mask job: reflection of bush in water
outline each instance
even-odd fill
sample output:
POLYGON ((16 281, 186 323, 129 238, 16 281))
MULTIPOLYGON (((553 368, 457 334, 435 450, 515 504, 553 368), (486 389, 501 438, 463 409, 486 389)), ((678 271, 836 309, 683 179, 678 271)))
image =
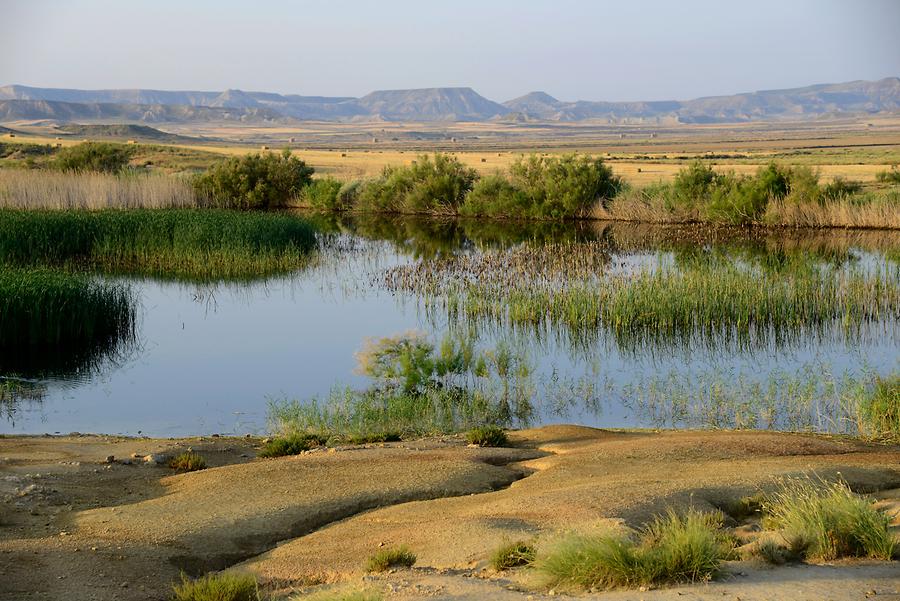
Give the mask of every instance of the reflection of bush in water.
POLYGON ((38 269, 20 269, 0 268, 0 373, 29 376, 76 375, 91 372, 103 358, 120 351, 122 346, 133 342, 135 335, 135 309, 131 290, 122 284, 100 282, 88 276, 38 269))

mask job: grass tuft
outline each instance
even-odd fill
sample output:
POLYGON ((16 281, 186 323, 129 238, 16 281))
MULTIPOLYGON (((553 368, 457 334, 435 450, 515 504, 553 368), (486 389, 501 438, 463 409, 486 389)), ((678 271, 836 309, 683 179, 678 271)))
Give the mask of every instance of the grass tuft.
POLYGON ((200 454, 188 451, 180 454, 170 459, 167 466, 177 471, 188 472, 201 470, 207 467, 206 461, 200 454))
POLYGON ((534 562, 536 555, 536 550, 534 546, 524 541, 517 541, 504 544, 494 551, 491 557, 491 566, 497 571, 507 570, 513 568, 527 566, 534 562))
POLYGON ((900 441, 900 374, 877 379, 872 393, 862 400, 860 407, 861 417, 861 430, 868 436, 877 439, 896 442, 900 441))
POLYGON ((501 427, 490 425, 473 428, 467 432, 466 436, 468 443, 484 447, 500 447, 507 446, 509 442, 506 432, 501 427))
POLYGON ((384 549, 377 552, 370 557, 367 562, 366 567, 366 572, 383 572, 391 568, 398 567, 412 567, 416 561, 416 555, 410 551, 409 547, 405 546, 393 547, 384 549))
POLYGON ((775 493, 766 508, 769 523, 780 528, 791 552, 800 557, 824 561, 847 557, 865 557, 874 559, 891 560, 895 555, 899 547, 890 528, 890 518, 876 509, 870 501, 853 493, 844 482, 824 483, 796 479, 786 483, 783 489, 775 493))
POLYGON ((174 592, 173 601, 260 601, 259 593, 256 579, 253 575, 228 573, 211 573, 193 580, 182 575, 182 583, 173 586, 174 592))
POLYGON ((588 589, 632 588, 638 586, 706 581, 715 576, 719 570, 720 562, 731 554, 733 545, 721 531, 721 514, 706 514, 692 510, 682 516, 671 512, 655 520, 642 531, 637 539, 621 534, 587 535, 571 535, 562 539, 547 555, 536 559, 536 567, 545 577, 549 585, 588 589))
POLYGON ((326 438, 317 434, 303 433, 293 433, 288 435, 274 438, 266 443, 258 456, 269 458, 293 455, 296 455, 309 450, 314 447, 320 446, 325 444, 326 438))

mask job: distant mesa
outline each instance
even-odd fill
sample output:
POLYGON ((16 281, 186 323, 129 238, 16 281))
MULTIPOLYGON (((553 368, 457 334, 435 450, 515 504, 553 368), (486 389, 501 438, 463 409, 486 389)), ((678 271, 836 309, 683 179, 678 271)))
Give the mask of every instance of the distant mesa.
POLYGON ((376 121, 437 122, 468 121, 601 121, 613 123, 652 122, 724 123, 763 120, 816 118, 832 115, 900 112, 900 78, 891 77, 876 81, 858 81, 700 98, 689 100, 616 102, 594 101, 561 101, 545 92, 538 91, 501 103, 487 99, 468 87, 450 87, 375 91, 361 98, 288 95, 230 89, 221 92, 132 89, 89 90, 42 88, 14 85, 0 87, 0 122, 47 119, 62 121, 115 121, 141 123, 236 122, 260 124, 293 122, 307 120, 350 122, 376 121))

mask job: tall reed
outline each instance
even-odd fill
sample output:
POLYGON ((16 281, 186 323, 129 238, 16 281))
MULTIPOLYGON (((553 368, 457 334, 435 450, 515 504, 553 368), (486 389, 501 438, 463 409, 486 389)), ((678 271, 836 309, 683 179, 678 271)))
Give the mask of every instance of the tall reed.
POLYGON ((245 213, 208 209, 145 209, 89 211, 83 210, 60 211, 0 209, 0 261, 19 266, 49 266, 117 273, 188 279, 250 278, 298 269, 306 263, 306 258, 316 245, 315 230, 304 220, 285 214, 245 213))
POLYGON ((45 375, 80 373, 91 370, 98 361, 134 339, 135 317, 135 301, 129 288, 121 284, 100 282, 88 276, 38 269, 19 269, 0 267, 0 374, 45 375))

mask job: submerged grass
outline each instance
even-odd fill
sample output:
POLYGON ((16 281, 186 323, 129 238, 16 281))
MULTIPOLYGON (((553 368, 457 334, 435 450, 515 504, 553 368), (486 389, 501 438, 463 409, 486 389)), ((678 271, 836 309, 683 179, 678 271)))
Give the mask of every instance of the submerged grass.
POLYGON ((216 279, 246 279, 294 270, 302 267, 316 243, 314 228, 300 218, 284 214, 242 213, 220 210, 176 209, 156 210, 149 209, 86 211, 81 210, 59 211, 0 209, 0 261, 17 266, 48 266, 75 269, 88 269, 111 273, 203 280, 216 279))
POLYGON ((545 555, 538 555, 535 565, 550 586, 594 590, 602 590, 674 583, 689 583, 709 580, 718 573, 721 561, 731 554, 733 546, 721 529, 721 515, 701 513, 691 510, 682 516, 672 512, 658 518, 640 532, 636 539, 625 534, 580 535, 576 534, 565 536, 545 555))
POLYGON ((0 266, 0 373, 39 375, 89 371, 103 357, 135 339, 135 305, 131 289, 122 284, 100 282, 88 276, 33 268, 10 268, 0 266))
POLYGON ((827 561, 845 557, 864 557, 886 560, 894 558, 898 550, 898 543, 890 527, 891 518, 875 509, 870 501, 853 493, 844 482, 829 483, 795 479, 786 483, 782 490, 774 494, 764 508, 771 523, 780 527, 791 552, 798 556, 816 560, 827 561))

